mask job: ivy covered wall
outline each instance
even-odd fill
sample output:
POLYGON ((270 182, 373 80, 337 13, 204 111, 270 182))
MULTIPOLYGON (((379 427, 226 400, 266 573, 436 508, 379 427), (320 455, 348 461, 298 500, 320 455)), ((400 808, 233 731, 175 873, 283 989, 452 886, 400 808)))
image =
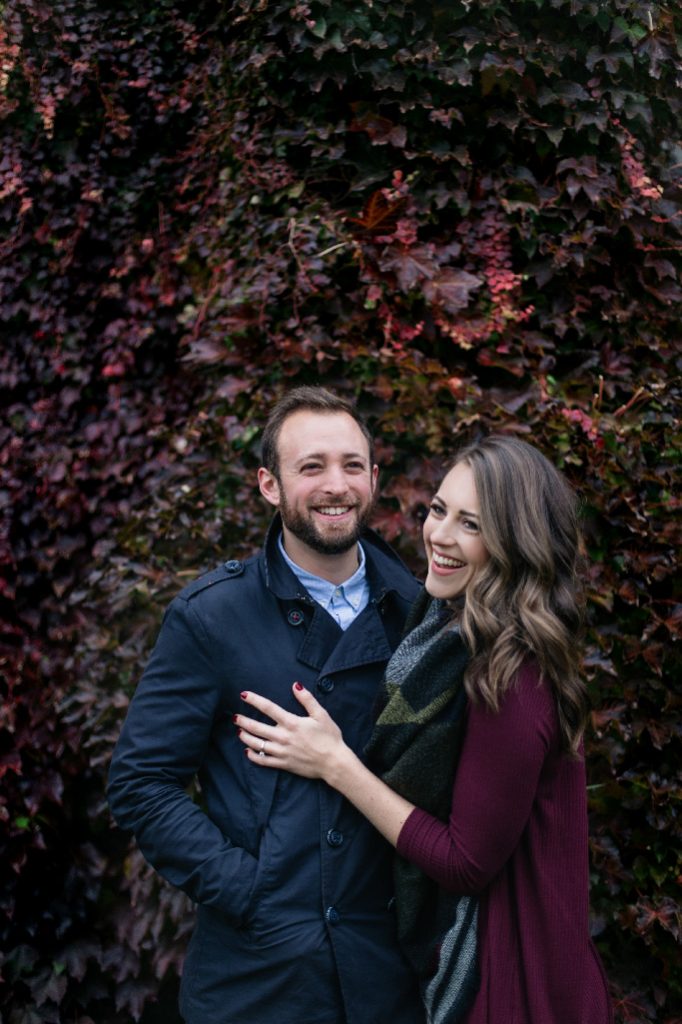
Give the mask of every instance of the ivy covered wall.
POLYGON ((585 668, 595 707, 588 743, 594 931, 612 983, 619 1022, 679 1022, 680 856, 679 598, 675 574, 681 287, 682 17, 677 4, 613 0, 560 0, 232 2, 123 2, 5 0, 0 31, 0 570, 2 713, 0 720, 0 1012, 12 1024, 152 1024, 157 995, 170 1006, 191 920, 185 898, 159 883, 110 820, 102 795, 108 757, 166 603, 187 579, 224 558, 244 556, 257 548, 269 515, 254 487, 260 429, 272 401, 289 385, 317 380, 356 398, 380 438, 383 495, 375 522, 420 573, 419 517, 455 445, 488 431, 514 432, 533 441, 563 468, 582 495, 590 568, 585 668))

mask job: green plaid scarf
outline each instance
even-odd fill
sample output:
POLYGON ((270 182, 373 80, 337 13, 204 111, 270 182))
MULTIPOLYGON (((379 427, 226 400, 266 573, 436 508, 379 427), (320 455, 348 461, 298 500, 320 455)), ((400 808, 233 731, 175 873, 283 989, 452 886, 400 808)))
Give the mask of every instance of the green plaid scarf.
MULTIPOLYGON (((448 822, 456 767, 463 734, 466 694, 461 680, 469 657, 457 625, 450 625, 452 613, 445 604, 423 592, 409 615, 406 634, 387 666, 384 681, 384 704, 366 751, 370 767, 392 788, 415 805, 443 821, 448 822)), ((456 1024, 469 1007, 479 985, 476 954, 477 899, 446 892, 416 866, 396 855, 394 868, 399 942, 419 979, 429 1024, 456 1024)))

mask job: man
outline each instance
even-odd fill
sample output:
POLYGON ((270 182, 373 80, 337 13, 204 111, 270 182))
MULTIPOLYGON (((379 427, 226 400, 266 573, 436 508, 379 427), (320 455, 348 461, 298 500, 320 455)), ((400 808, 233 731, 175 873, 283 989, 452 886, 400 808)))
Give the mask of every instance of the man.
POLYGON ((291 689, 296 680, 312 690, 337 721, 348 743, 360 753, 370 736, 378 687, 385 664, 399 640, 407 610, 420 587, 394 553, 365 526, 373 507, 378 472, 368 431, 350 404, 320 387, 302 387, 289 392, 273 410, 263 436, 263 466, 257 474, 261 493, 277 512, 261 553, 243 562, 231 561, 185 588, 168 608, 156 647, 133 700, 110 768, 109 800, 118 824, 133 831, 149 863, 198 903, 197 923, 183 971, 180 1005, 186 1024, 417 1024, 424 1019, 414 981, 397 947, 391 903, 391 851, 378 834, 342 797, 319 782, 255 767, 245 757, 231 718, 243 708, 239 693, 254 688, 290 710, 301 713, 291 689), (204 810, 191 800, 185 789, 196 774, 200 780, 204 810))

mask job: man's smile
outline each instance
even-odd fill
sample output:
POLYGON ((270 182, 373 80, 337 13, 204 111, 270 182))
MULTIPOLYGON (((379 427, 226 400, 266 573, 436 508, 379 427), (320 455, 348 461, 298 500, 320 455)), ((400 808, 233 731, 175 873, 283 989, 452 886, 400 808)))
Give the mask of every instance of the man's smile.
POLYGON ((337 517, 342 516, 351 511, 354 506, 348 505, 329 505, 327 506, 319 506, 313 509, 316 512, 322 515, 332 517, 337 517))

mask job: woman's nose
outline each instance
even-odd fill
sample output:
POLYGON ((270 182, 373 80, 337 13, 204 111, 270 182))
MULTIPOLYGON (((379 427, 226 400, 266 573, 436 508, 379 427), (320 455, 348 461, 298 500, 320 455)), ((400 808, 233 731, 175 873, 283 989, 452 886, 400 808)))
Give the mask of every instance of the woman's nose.
POLYGON ((442 546, 449 546, 456 542, 455 531, 452 523, 446 520, 441 520, 431 532, 431 540, 436 543, 442 546))

